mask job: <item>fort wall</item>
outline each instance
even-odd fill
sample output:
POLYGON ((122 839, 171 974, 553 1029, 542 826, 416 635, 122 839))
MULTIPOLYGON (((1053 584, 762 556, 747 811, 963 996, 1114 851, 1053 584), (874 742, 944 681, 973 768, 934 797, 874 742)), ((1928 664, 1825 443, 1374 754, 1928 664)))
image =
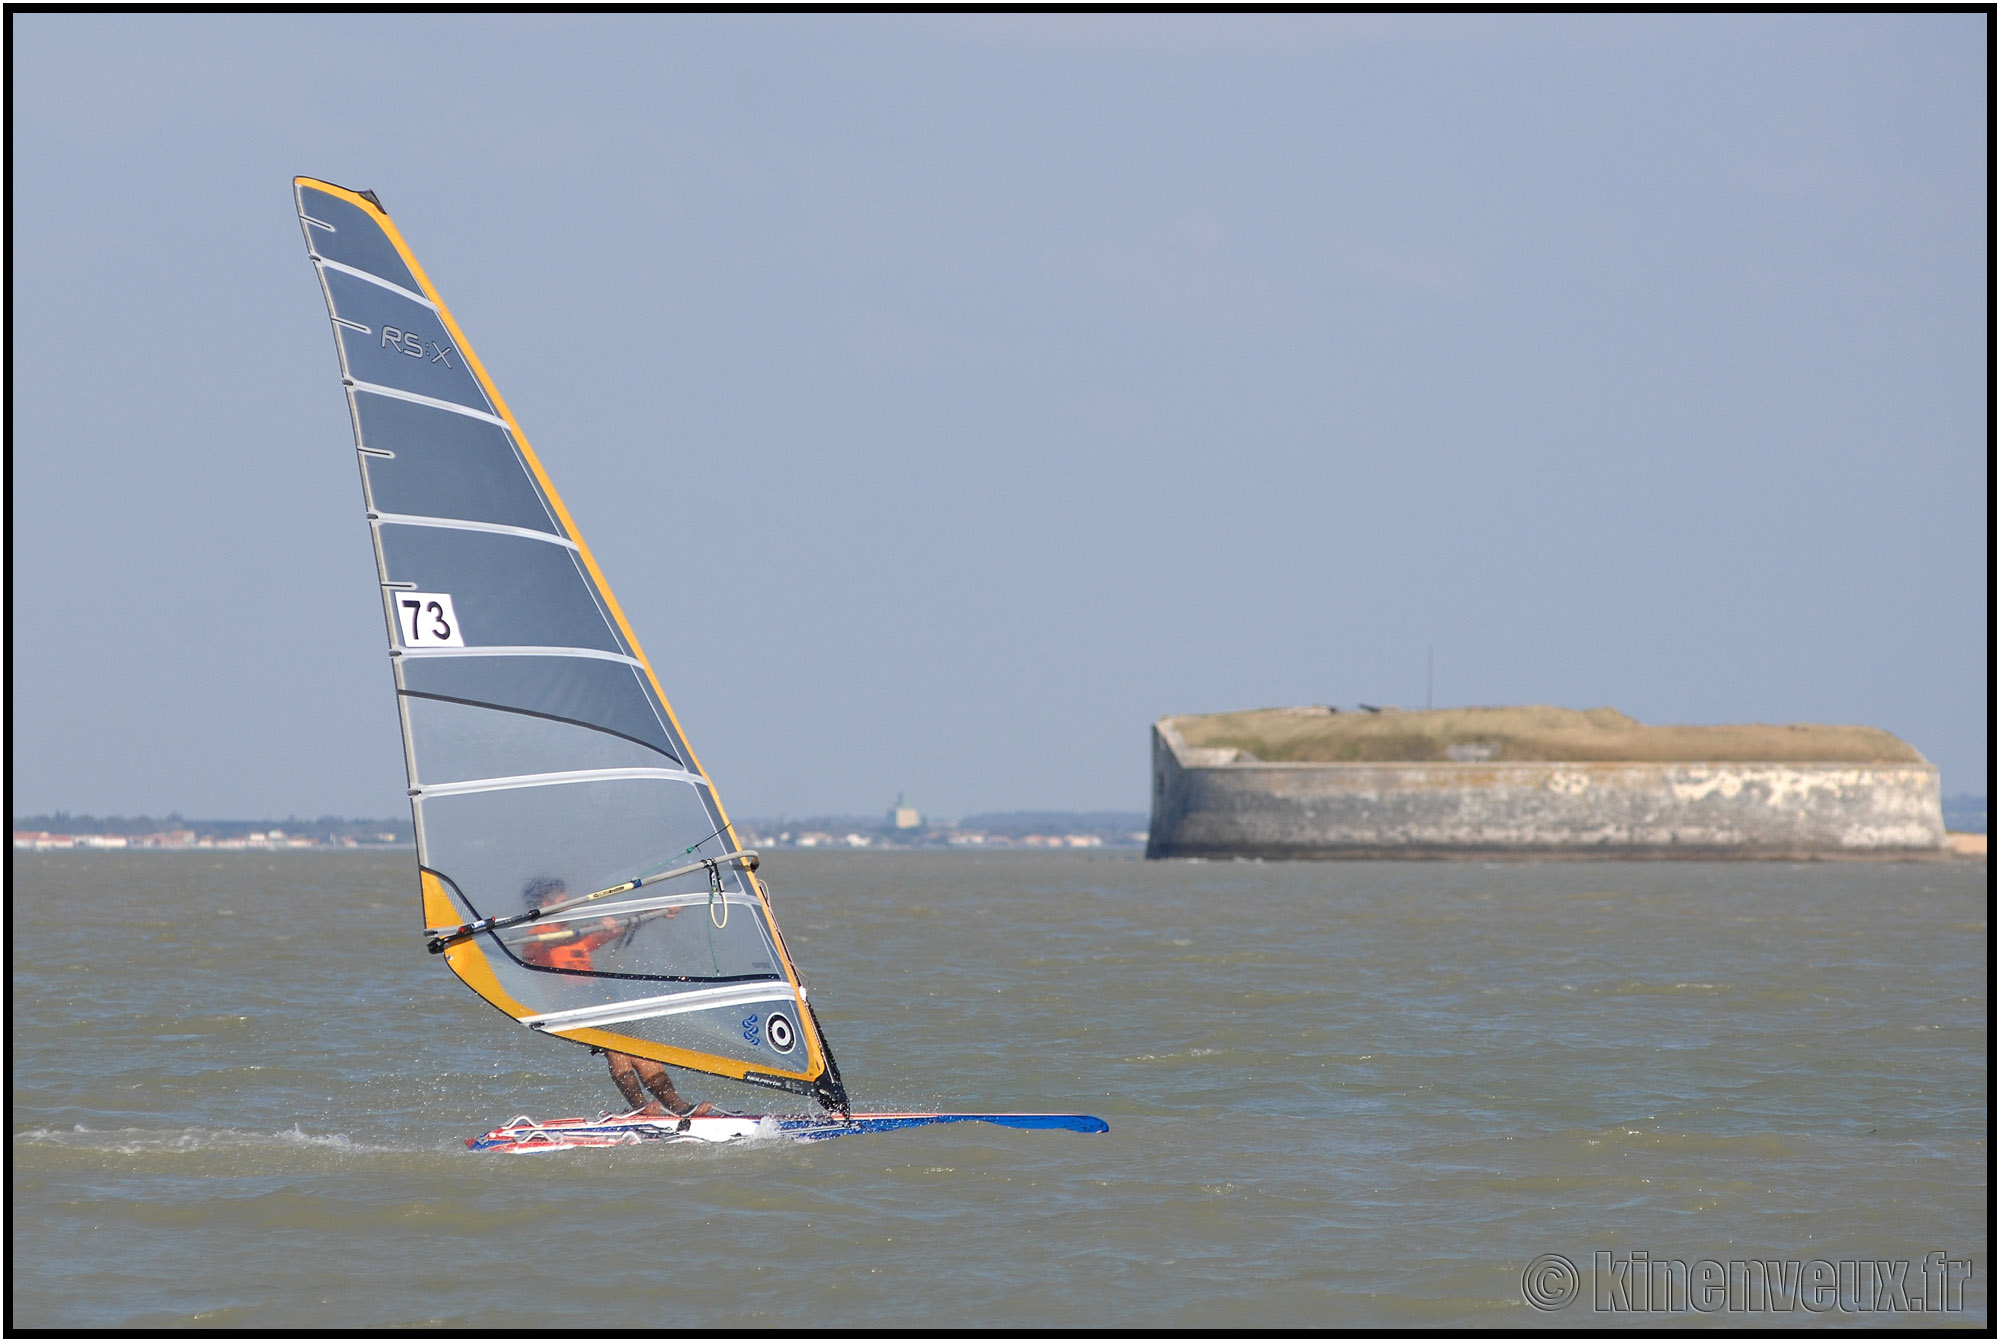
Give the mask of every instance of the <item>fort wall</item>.
POLYGON ((1266 762, 1234 748, 1189 745, 1173 718, 1162 719, 1153 729, 1153 805, 1148 857, 1371 858, 1587 857, 1626 859, 1718 859, 1930 858, 1947 855, 1936 769, 1921 759, 1889 762, 1813 761, 1266 762))

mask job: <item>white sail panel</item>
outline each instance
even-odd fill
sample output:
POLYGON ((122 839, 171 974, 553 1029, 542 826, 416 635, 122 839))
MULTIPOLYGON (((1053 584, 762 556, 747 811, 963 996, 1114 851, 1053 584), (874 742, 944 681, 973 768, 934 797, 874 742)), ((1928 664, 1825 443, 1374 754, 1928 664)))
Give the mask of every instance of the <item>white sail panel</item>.
POLYGON ((560 534, 560 529, 505 429, 491 421, 419 402, 363 391, 353 395, 358 441, 371 457, 367 471, 370 511, 415 516, 445 516, 560 534))
POLYGON ((688 862, 687 852, 716 828, 703 788, 691 783, 649 778, 614 778, 421 797, 425 836, 424 865, 449 877, 478 917, 514 915, 534 906, 525 895, 531 882, 557 878, 568 895, 583 895, 688 862))
POLYGON ((418 786, 570 770, 598 770, 644 768, 680 768, 679 762, 655 747, 575 722, 416 695, 405 695, 411 740, 421 744, 414 760, 418 786))
POLYGON ((349 199, 352 194, 340 189, 322 190, 305 178, 294 182, 310 251, 316 256, 365 272, 409 291, 421 291, 422 287, 394 244, 361 201, 349 199))
MULTIPOLYGON (((459 630, 467 646, 524 646, 572 647, 629 653, 609 615, 598 601, 576 551, 567 546, 522 535, 440 526, 383 523, 376 523, 385 582, 415 591, 451 593, 460 621, 459 630)), ((399 621, 398 638, 406 647, 411 641, 399 621)))
POLYGON ((477 705, 579 725, 647 746, 678 765, 686 761, 675 745, 672 727, 645 686, 641 668, 630 659, 559 654, 539 649, 509 649, 502 653, 480 648, 475 656, 406 655, 398 660, 405 695, 477 705))
POLYGON ((411 299, 403 291, 378 284, 350 271, 321 267, 322 279, 335 323, 345 375, 358 384, 391 388, 445 403, 492 413, 493 407, 433 307, 411 299))

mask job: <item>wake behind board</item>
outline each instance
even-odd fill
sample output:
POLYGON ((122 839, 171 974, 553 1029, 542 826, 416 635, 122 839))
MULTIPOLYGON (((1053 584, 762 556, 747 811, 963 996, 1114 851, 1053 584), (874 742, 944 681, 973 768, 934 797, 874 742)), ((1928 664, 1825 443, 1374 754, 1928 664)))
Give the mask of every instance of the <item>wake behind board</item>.
POLYGON ((842 1136, 940 1124, 975 1122, 1026 1130, 1058 1130, 1090 1134, 1108 1132, 1108 1123, 1088 1115, 1012 1114, 859 1113, 844 1119, 833 1115, 715 1115, 687 1118, 633 1114, 541 1120, 521 1116, 480 1137, 466 1140, 473 1151, 519 1154, 661 1142, 727 1142, 762 1139, 820 1141, 842 1136))

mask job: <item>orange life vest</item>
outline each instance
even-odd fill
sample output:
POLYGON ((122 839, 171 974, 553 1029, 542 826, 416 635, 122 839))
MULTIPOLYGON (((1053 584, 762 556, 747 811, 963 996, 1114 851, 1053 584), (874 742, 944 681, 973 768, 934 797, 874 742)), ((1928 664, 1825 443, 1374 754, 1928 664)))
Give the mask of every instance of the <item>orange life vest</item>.
POLYGON ((520 958, 531 964, 562 970, 588 972, 593 968, 592 951, 619 935, 620 929, 610 920, 605 920, 601 930, 585 933, 567 928, 560 924, 540 924, 530 929, 530 939, 519 949, 520 958), (537 941, 532 938, 571 931, 571 936, 557 941, 537 941))

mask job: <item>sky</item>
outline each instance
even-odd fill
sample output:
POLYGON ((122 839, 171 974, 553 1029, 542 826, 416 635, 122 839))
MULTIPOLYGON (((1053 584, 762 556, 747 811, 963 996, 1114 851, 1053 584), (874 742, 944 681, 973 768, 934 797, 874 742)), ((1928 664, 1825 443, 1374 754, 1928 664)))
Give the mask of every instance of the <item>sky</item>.
POLYGON ((1887 728, 1938 765, 1945 794, 1987 792, 1990 676, 1986 18, 1980 15, 597 16, 12 14, 11 711, 13 810, 227 817, 407 814, 385 635, 331 334, 289 192, 295 173, 378 192, 560 488, 731 812, 753 818, 882 811, 902 792, 934 817, 1010 809, 1145 809, 1151 722, 1162 715, 1305 703, 1612 705, 1647 723, 1840 722, 1887 728))

